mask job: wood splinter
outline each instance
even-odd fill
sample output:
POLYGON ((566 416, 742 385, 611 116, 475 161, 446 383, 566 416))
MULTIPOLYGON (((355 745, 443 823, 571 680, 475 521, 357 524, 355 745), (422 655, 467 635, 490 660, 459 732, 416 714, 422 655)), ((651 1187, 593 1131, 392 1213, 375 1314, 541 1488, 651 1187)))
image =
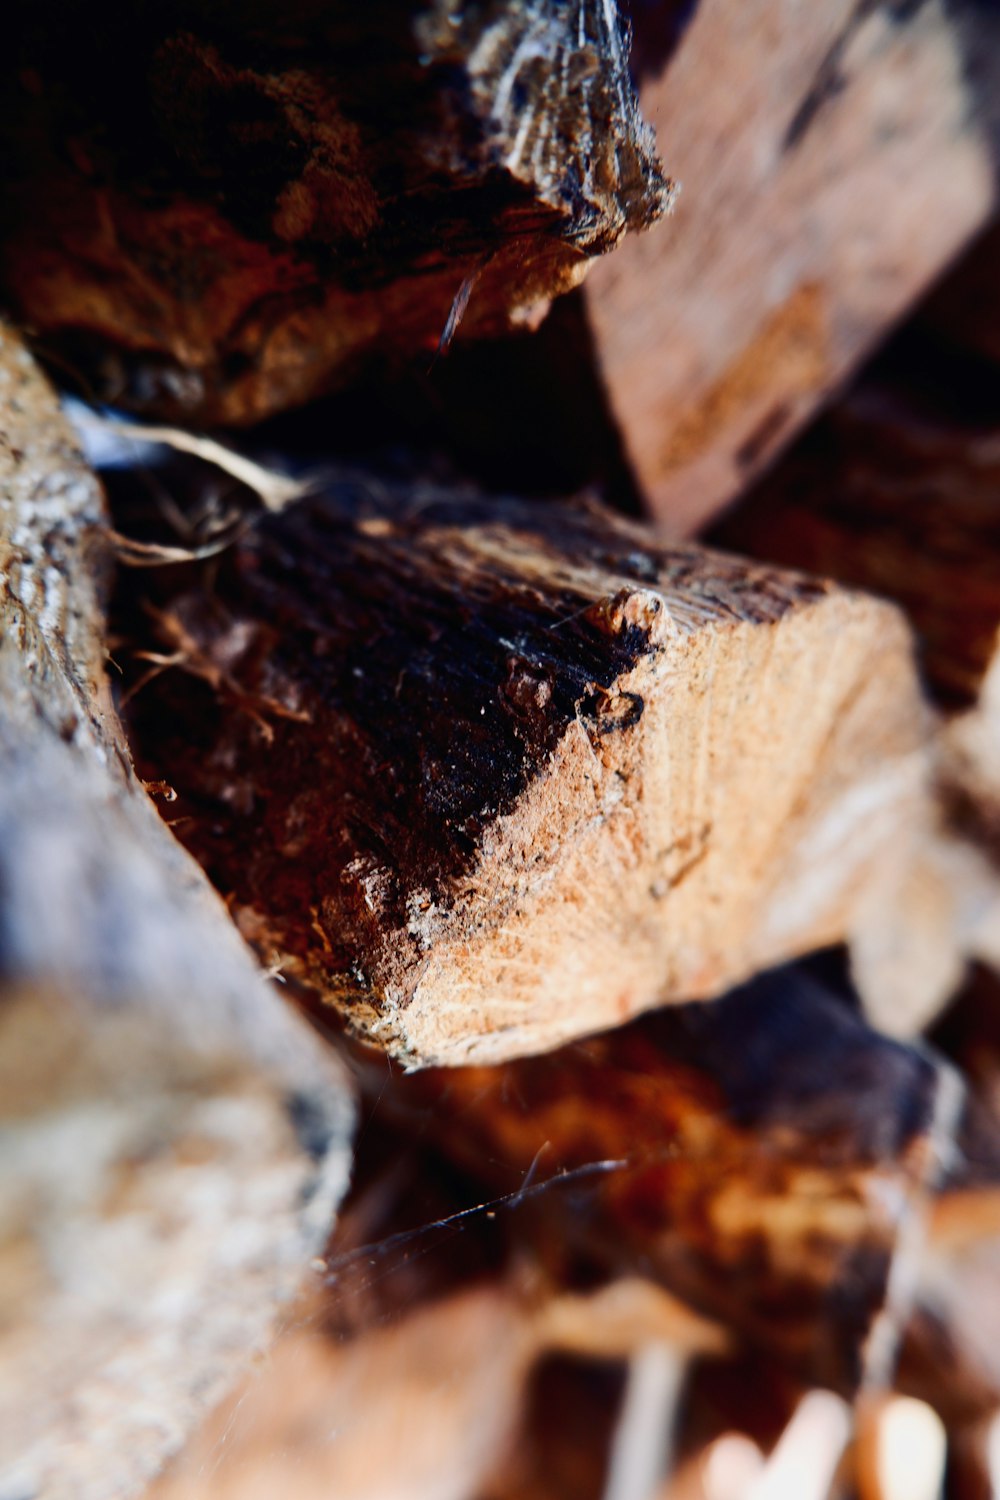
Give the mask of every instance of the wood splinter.
MULTIPOLYGON (((895 608, 827 584, 690 547, 661 547, 646 530, 590 507, 540 506, 418 489, 398 493, 345 481, 254 528, 219 564, 210 591, 200 583, 158 607, 156 650, 194 672, 163 671, 134 698, 132 730, 144 773, 178 789, 171 819, 227 898, 244 933, 288 975, 316 987, 350 1022, 412 1065, 493 1061, 553 1047, 664 1002, 710 996, 766 965, 848 936, 876 871, 883 889, 887 862, 903 860, 924 799, 926 714, 914 679, 908 629, 895 608)), ((137 608, 122 626, 136 645, 149 646, 149 612, 137 608)))

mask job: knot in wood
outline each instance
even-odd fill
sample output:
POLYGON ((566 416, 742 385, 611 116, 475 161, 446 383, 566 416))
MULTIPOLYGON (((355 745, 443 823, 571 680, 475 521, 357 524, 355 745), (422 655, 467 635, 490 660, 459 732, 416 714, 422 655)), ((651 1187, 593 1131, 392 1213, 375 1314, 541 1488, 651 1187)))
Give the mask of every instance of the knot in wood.
POLYGON ((664 598, 653 590, 624 587, 611 596, 599 600, 587 613, 587 617, 592 623, 610 634, 619 636, 630 630, 640 631, 649 649, 657 649, 676 637, 679 632, 664 598))

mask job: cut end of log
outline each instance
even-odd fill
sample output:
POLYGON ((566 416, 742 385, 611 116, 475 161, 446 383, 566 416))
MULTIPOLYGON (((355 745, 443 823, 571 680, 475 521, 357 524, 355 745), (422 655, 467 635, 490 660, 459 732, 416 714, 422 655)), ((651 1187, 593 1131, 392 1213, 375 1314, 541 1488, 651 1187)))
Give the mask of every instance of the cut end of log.
MULTIPOLYGON (((441 900, 430 885, 409 892, 407 926, 388 930, 378 968, 383 998, 371 1030, 387 1046, 418 1062, 466 1063, 541 1051, 666 1001, 712 996, 778 958, 845 937, 858 879, 864 877, 882 840, 903 819, 900 802, 916 792, 904 725, 897 717, 888 743, 871 742, 861 752, 865 772, 844 753, 858 726, 843 709, 850 697, 884 692, 897 673, 898 657, 890 648, 870 685, 871 651, 890 621, 866 601, 840 597, 798 604, 763 622, 716 620, 689 635, 671 625, 669 599, 655 589, 595 600, 598 617, 642 617, 635 656, 599 693, 593 714, 573 718, 512 809, 488 826, 469 875, 441 900), (819 668, 826 678, 821 693, 810 697, 808 682, 819 668), (882 836, 865 823, 872 815, 884 820, 882 836)), ((537 702, 538 685, 529 673, 521 682, 537 702)))
POLYGON ((600 512, 421 492, 374 497, 348 484, 262 523, 221 566, 211 596, 196 590, 170 600, 159 616, 159 648, 203 680, 166 672, 139 692, 132 724, 150 772, 179 791, 177 828, 226 896, 244 933, 284 971, 314 986, 356 1026, 412 1065, 495 1060, 546 1049, 664 1002, 711 996, 765 965, 845 938, 874 867, 883 865, 923 788, 925 722, 904 621, 891 606, 823 584, 693 548, 663 548, 644 530, 600 512))

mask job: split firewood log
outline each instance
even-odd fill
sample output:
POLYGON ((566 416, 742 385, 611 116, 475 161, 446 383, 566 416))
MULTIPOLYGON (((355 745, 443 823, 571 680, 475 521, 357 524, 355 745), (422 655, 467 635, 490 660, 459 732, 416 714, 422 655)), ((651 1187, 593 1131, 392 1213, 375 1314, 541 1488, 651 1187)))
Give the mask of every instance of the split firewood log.
POLYGON ((971 1099, 957 1071, 935 1054, 881 1037, 807 974, 791 967, 716 1002, 671 1008, 562 1051, 496 1066, 387 1076, 374 1053, 356 1059, 386 1118, 432 1142, 497 1200, 514 1199, 523 1228, 556 1285, 583 1273, 590 1282, 640 1271, 697 1311, 810 1380, 850 1395, 898 1389, 930 1402, 950 1425, 978 1421, 998 1405, 1000 1374, 993 1288, 1000 1254, 1000 1136, 995 1118, 971 1099))
POLYGON ((671 197, 627 72, 627 38, 613 1, 489 0, 473 5, 431 0, 317 6, 296 0, 251 8, 195 3, 165 16, 162 7, 132 6, 116 14, 114 50, 88 10, 44 3, 22 12, 1 66, 0 132, 6 174, 0 216, 0 290, 10 312, 34 330, 43 348, 118 403, 193 420, 248 423, 346 379, 366 360, 429 359, 465 314, 465 330, 483 332, 539 318, 551 296, 579 282, 591 258, 665 213, 671 197))
POLYGON ((213 1415, 150 1494, 150 1500, 262 1500, 291 1493, 301 1500, 377 1500, 457 1500, 478 1494, 513 1443, 530 1367, 536 1351, 531 1316, 510 1289, 490 1284, 459 1292, 370 1329, 344 1345, 331 1340, 320 1323, 301 1320, 276 1344, 269 1357, 213 1415))
POLYGON ((995 211, 998 123, 995 102, 1000 75, 1000 16, 974 0, 908 5, 846 0, 779 11, 771 4, 729 0, 699 0, 679 41, 642 40, 647 13, 658 26, 659 7, 639 7, 636 18, 641 104, 657 131, 682 191, 670 229, 626 245, 587 283, 586 296, 604 381, 644 496, 671 535, 691 535, 762 468, 995 211))
POLYGON ((169 586, 149 608, 146 581, 115 627, 147 663, 129 714, 145 773, 176 789, 178 828, 267 962, 317 989, 357 1026, 411 1064, 492 1060, 547 1048, 660 1003, 711 995, 764 966, 847 937, 888 869, 906 864, 925 829, 926 717, 901 616, 875 600, 694 548, 659 546, 648 531, 592 507, 540 506, 418 487, 387 488, 360 480, 340 482, 253 527, 201 578, 169 586))
POLYGON ((202 874, 162 822, 132 770, 106 682, 104 611, 110 544, 104 497, 44 381, 17 338, 0 325, 0 1268, 0 1491, 55 1500, 117 1500, 138 1493, 269 1337, 278 1308, 296 1292, 310 1257, 322 1246, 345 1181, 352 1108, 344 1073, 268 986, 202 874))

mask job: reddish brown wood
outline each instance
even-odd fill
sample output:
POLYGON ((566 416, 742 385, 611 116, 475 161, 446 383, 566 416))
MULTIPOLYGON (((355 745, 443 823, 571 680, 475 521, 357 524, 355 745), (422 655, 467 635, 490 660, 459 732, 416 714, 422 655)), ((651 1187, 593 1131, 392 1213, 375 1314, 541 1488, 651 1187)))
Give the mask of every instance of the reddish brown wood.
MULTIPOLYGON (((660 70, 648 67, 640 95, 682 188, 676 215, 657 235, 625 245, 589 282, 586 294, 604 379, 639 485, 652 512, 672 535, 691 535, 745 487, 994 212, 998 132, 994 102, 1000 74, 1000 22, 991 7, 973 3, 898 5, 869 0, 782 7, 767 0, 700 0, 682 37, 660 70)), ((642 56, 643 11, 636 18, 642 56)))

